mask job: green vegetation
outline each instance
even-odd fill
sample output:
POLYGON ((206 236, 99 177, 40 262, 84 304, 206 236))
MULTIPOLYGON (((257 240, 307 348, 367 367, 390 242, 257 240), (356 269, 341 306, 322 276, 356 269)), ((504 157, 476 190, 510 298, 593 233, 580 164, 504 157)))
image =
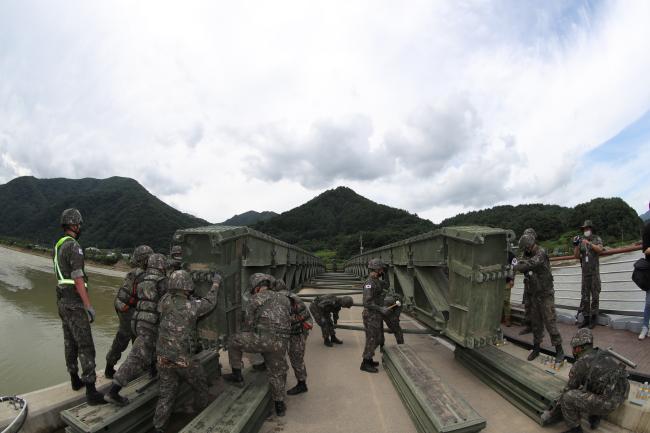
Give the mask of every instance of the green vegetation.
POLYGON ((244 213, 236 215, 225 221, 219 224, 222 225, 237 226, 251 226, 261 221, 265 221, 278 215, 277 213, 270 211, 257 212, 255 211, 249 211, 244 213))
POLYGON ((140 244, 148 244, 157 251, 168 252, 172 235, 176 229, 208 225, 206 221, 178 211, 152 195, 136 181, 128 178, 116 177, 105 179, 37 179, 33 177, 20 177, 0 186, 0 222, 0 237, 17 239, 44 246, 51 246, 61 234, 59 223, 60 214, 65 208, 76 207, 81 211, 84 219, 83 234, 80 240, 85 247, 92 246, 103 249, 110 248, 129 250, 140 244))

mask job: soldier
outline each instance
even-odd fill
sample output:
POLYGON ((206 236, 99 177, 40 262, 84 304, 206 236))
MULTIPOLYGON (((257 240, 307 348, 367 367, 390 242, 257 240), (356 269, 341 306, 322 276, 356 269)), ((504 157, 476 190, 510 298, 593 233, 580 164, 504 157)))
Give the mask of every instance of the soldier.
POLYGON ((114 376, 113 383, 105 398, 110 402, 120 406, 128 405, 128 399, 120 395, 119 391, 131 381, 149 368, 151 377, 155 375, 155 349, 159 319, 157 308, 159 300, 166 293, 166 278, 165 274, 167 263, 166 257, 161 254, 152 254, 148 260, 144 278, 136 287, 137 299, 136 310, 132 319, 131 326, 133 332, 136 336, 132 349, 127 358, 114 376))
POLYGON ((129 342, 135 341, 135 335, 131 329, 131 322, 135 309, 137 301, 136 287, 144 278, 147 261, 150 255, 154 253, 150 246, 142 245, 135 248, 130 260, 130 264, 133 268, 126 276, 122 285, 118 291, 115 298, 114 303, 115 310, 119 320, 119 327, 110 349, 106 356, 105 378, 112 379, 115 373, 115 366, 124 351, 128 346, 129 342))
POLYGON ((212 286, 204 298, 190 296, 193 290, 193 282, 189 273, 183 270, 172 272, 168 282, 168 292, 160 299, 157 309, 160 316, 160 322, 156 347, 159 378, 159 396, 153 421, 156 432, 163 432, 171 414, 180 382, 185 381, 194 389, 194 406, 197 412, 206 407, 208 399, 208 383, 206 375, 199 361, 194 358, 197 342, 195 338, 198 319, 213 310, 216 306, 217 294, 222 278, 217 272, 212 277, 212 286))
MULTIPOLYGON (((525 335, 532 332, 531 320, 530 319, 531 303, 531 299, 529 279, 526 273, 523 279, 524 288, 522 301, 524 306, 524 321, 523 319, 524 328, 519 333, 519 335, 525 335)), ((523 234, 527 235, 531 235, 536 240, 536 231, 532 228, 528 228, 524 230, 523 234)), ((523 258, 530 258, 526 252, 522 252, 523 258)))
POLYGON ((379 278, 384 273, 386 266, 380 259, 372 258, 368 264, 369 274, 368 278, 364 284, 363 295, 363 301, 364 309, 362 314, 366 339, 362 362, 360 370, 372 373, 377 373, 379 363, 373 360, 374 352, 382 341, 383 333, 383 319, 391 310, 384 306, 384 298, 383 289, 384 285, 379 278))
POLYGON ((575 258, 580 260, 582 271, 581 302, 579 309, 583 316, 583 321, 578 327, 588 327, 593 328, 597 323, 599 308, 599 297, 601 290, 601 284, 599 270, 599 255, 604 251, 602 239, 593 233, 593 224, 591 220, 586 220, 581 228, 583 232, 584 237, 576 236, 573 241, 575 258))
MULTIPOLYGON (((388 308, 387 315, 383 316, 383 320, 394 335, 396 339, 397 344, 404 344, 403 332, 400 323, 400 317, 402 309, 403 297, 398 294, 393 292, 385 296, 383 305, 388 308)), ((382 328, 382 338, 380 343, 380 347, 383 347, 385 342, 383 331, 382 328)))
POLYGON ((252 274, 250 281, 250 285, 254 293, 247 304, 245 317, 247 326, 252 330, 237 333, 231 337, 228 346, 229 362, 233 372, 223 376, 225 380, 242 385, 244 380, 241 371, 243 365, 242 358, 243 352, 257 352, 263 355, 267 369, 277 416, 284 416, 286 412, 286 406, 284 402, 287 366, 285 357, 287 352, 291 323, 290 315, 291 305, 288 297, 271 290, 273 277, 265 274, 252 274))
POLYGON ((571 341, 571 344, 576 361, 570 370, 568 384, 558 403, 561 409, 564 419, 570 428, 564 433, 579 433, 583 432, 580 422, 582 415, 587 415, 591 429, 596 429, 602 417, 605 417, 616 409, 627 399, 629 392, 629 384, 624 365, 620 363, 612 356, 606 352, 593 347, 593 338, 591 330, 582 328, 578 331, 571 341))
POLYGON ((329 347, 333 347, 333 343, 342 345, 343 341, 337 338, 334 325, 336 325, 339 317, 339 313, 342 307, 349 308, 353 305, 353 299, 349 296, 338 297, 334 295, 322 295, 314 298, 311 303, 309 309, 315 320, 321 328, 324 344, 329 347))
POLYGON ((514 266, 514 270, 527 275, 531 300, 531 322, 533 333, 533 349, 528 357, 529 361, 535 360, 539 354, 545 326, 550 336, 552 344, 556 347, 556 362, 561 362, 564 357, 561 336, 557 329, 554 296, 553 278, 550 267, 550 262, 545 250, 537 244, 535 238, 530 235, 523 235, 519 241, 519 247, 524 253, 524 258, 514 266))
POLYGON ((274 290, 288 297, 291 304, 291 327, 288 352, 290 362, 297 380, 297 385, 287 391, 287 395, 295 395, 309 391, 306 385, 307 372, 304 361, 304 357, 306 345, 306 340, 309 334, 309 330, 313 328, 311 317, 303 300, 297 295, 286 290, 286 285, 283 279, 277 279, 274 286, 274 290))
POLYGON ((80 212, 74 208, 63 210, 60 220, 60 224, 64 232, 64 236, 59 239, 54 248, 53 264, 57 282, 56 292, 58 313, 62 321, 66 365, 71 379, 72 390, 80 390, 85 384, 86 390, 86 398, 89 405, 105 404, 103 395, 96 390, 95 357, 95 349, 90 324, 95 320, 95 311, 91 304, 87 288, 87 278, 84 268, 84 254, 77 240, 81 236, 83 220, 80 212), (82 378, 78 374, 78 360, 81 365, 82 371, 82 378))
POLYGON ((181 270, 183 266, 182 259, 183 261, 182 254, 182 247, 179 245, 175 245, 171 248, 170 255, 170 259, 168 262, 168 268, 170 273, 177 270, 181 270))

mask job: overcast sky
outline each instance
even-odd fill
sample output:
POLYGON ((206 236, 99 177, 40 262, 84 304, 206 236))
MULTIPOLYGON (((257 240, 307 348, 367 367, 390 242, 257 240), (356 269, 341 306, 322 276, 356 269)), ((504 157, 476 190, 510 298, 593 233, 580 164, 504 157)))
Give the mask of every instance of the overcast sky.
POLYGON ((650 1, 636 1, 376 1, 109 1, 0 1, 0 184, 22 175, 69 178, 131 176, 172 206, 216 223, 249 209, 287 211, 329 188, 345 184, 374 201, 409 210, 436 222, 460 212, 503 204, 539 202, 572 205, 601 196, 621 196, 638 211, 647 211, 650 191, 647 175, 650 161, 650 1))

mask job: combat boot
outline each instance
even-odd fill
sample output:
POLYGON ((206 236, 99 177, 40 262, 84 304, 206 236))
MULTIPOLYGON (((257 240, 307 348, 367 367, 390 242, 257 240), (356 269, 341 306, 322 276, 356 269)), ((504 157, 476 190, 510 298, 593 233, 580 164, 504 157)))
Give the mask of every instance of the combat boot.
POLYGON ((561 344, 555 346, 556 350, 555 362, 557 363, 561 363, 564 359, 564 353, 563 348, 561 344))
POLYGON ((380 363, 376 361, 373 360, 375 359, 370 359, 369 361, 374 367, 378 367, 380 363))
POLYGON ((579 425, 563 432, 564 433, 583 433, 583 430, 581 426, 579 425))
POLYGON ((379 370, 372 364, 372 360, 369 360, 364 358, 360 367, 360 370, 363 371, 371 373, 378 373, 379 370))
POLYGON ((332 335, 330 339, 331 342, 335 344, 343 344, 343 342, 334 335, 332 335))
POLYGON ((94 383, 86 383, 86 398, 88 405, 92 406, 105 404, 107 403, 104 398, 104 395, 97 391, 94 383))
POLYGON ((404 339, 403 332, 401 331, 399 331, 395 333, 396 343, 399 345, 404 344, 404 339))
POLYGON ((592 429, 593 430, 598 428, 600 424, 601 418, 600 416, 596 415, 590 415, 588 418, 591 430, 592 429))
POLYGON ((104 396, 104 400, 118 406, 125 406, 129 403, 128 399, 120 395, 119 392, 122 388, 120 385, 113 383, 108 393, 104 396))
POLYGON ((232 373, 223 375, 223 379, 226 381, 231 382, 241 387, 245 386, 244 385, 244 379, 241 373, 241 369, 237 369, 233 368, 232 373))
POLYGON ((591 319, 589 326, 590 329, 594 329, 594 328, 598 323, 598 315, 593 315, 592 314, 591 319))
POLYGON ((591 319, 590 321, 591 317, 589 316, 584 316, 583 322, 579 325, 579 329, 580 328, 592 327, 590 325, 591 319))
POLYGON ((286 404, 282 401, 275 401, 275 411, 277 416, 281 417, 285 416, 286 412, 286 404))
POLYGON ((308 390, 308 389, 305 381, 298 381, 297 385, 291 389, 287 390, 287 395, 295 395, 309 391, 308 390))
POLYGON ((105 369, 104 376, 109 379, 113 379, 114 375, 116 372, 113 365, 107 364, 106 368, 105 369))
POLYGON ((534 344, 533 348, 527 359, 529 360, 527 361, 532 361, 538 357, 540 353, 540 345, 538 344, 534 344))
POLYGON ((71 386, 74 391, 80 390, 84 385, 77 373, 70 373, 71 382, 71 386))
POLYGON ((330 337, 325 337, 324 340, 324 345, 326 345, 328 347, 333 347, 333 345, 330 339, 330 337))

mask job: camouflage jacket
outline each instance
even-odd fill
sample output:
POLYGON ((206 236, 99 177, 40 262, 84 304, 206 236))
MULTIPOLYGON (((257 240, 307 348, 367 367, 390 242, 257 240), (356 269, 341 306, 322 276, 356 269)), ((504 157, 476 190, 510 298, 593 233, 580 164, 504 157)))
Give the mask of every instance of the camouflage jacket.
POLYGON ((339 313, 342 307, 339 300, 337 296, 333 295, 324 295, 315 297, 311 303, 320 310, 324 316, 329 317, 330 313, 335 324, 337 322, 339 317, 339 313))
POLYGON ((541 246, 537 245, 529 258, 523 257, 514 268, 515 271, 523 273, 528 278, 528 287, 531 294, 554 295, 553 278, 551 271, 550 262, 546 252, 541 246))
POLYGON ((380 280, 376 278, 368 278, 363 286, 363 302, 364 310, 376 314, 380 314, 384 304, 384 283, 380 280))
MULTIPOLYGON (((85 272, 84 255, 83 251, 79 243, 74 239, 70 238, 62 243, 59 248, 57 255, 58 265, 64 279, 73 279, 82 277, 87 283, 88 279, 85 272)), ((62 285, 57 285, 57 297, 65 302, 79 304, 84 304, 74 286, 64 284, 62 285)))
POLYGON ((576 389, 580 388, 584 390, 604 397, 618 404, 626 400, 629 393, 629 383, 627 379, 627 373, 622 365, 613 357, 605 352, 595 348, 581 356, 574 364, 571 369, 569 374, 568 389, 576 389))
POLYGON ((137 286, 137 294, 138 300, 136 306, 136 312, 132 319, 132 329, 137 335, 137 327, 142 325, 151 328, 156 328, 158 324, 158 313, 157 308, 159 300, 166 292, 166 277, 162 272, 156 269, 148 269, 145 273, 143 280, 137 286))
POLYGON ((197 320, 214 309, 217 301, 218 287, 213 285, 204 298, 194 297, 188 297, 184 292, 169 292, 162 296, 156 308, 160 316, 160 322, 158 332, 157 355, 173 363, 184 367, 189 365, 197 347, 196 334, 197 320))
MULTIPOLYGON (((394 305, 398 300, 403 306, 403 297, 399 294, 393 292, 389 292, 384 298, 383 306, 390 307, 394 305)), ((395 306, 390 309, 390 313, 386 316, 394 316, 399 317, 402 311, 402 306, 395 306)))
POLYGON ((285 337, 289 335, 291 327, 291 320, 290 316, 291 308, 291 304, 289 298, 279 292, 275 292, 270 290, 264 290, 253 295, 250 299, 246 306, 246 318, 247 324, 256 332, 263 332, 267 331, 285 337))
POLYGON ((125 312, 135 307, 137 303, 137 286, 143 279, 145 275, 145 271, 141 268, 137 267, 128 272, 120 288, 119 288, 114 301, 114 306, 117 312, 125 312))
MULTIPOLYGON (((599 273, 599 255, 590 247, 592 246, 587 246, 582 243, 580 243, 579 247, 582 272, 583 275, 591 275, 599 273)), ((584 238, 594 245, 598 245, 602 247, 603 243, 601 238, 597 235, 593 235, 588 238, 584 238)))
POLYGON ((305 333, 306 335, 313 326, 313 321, 305 303, 298 295, 288 291, 280 291, 280 293, 288 297, 291 304, 291 312, 290 316, 291 322, 291 335, 299 335, 305 333))

